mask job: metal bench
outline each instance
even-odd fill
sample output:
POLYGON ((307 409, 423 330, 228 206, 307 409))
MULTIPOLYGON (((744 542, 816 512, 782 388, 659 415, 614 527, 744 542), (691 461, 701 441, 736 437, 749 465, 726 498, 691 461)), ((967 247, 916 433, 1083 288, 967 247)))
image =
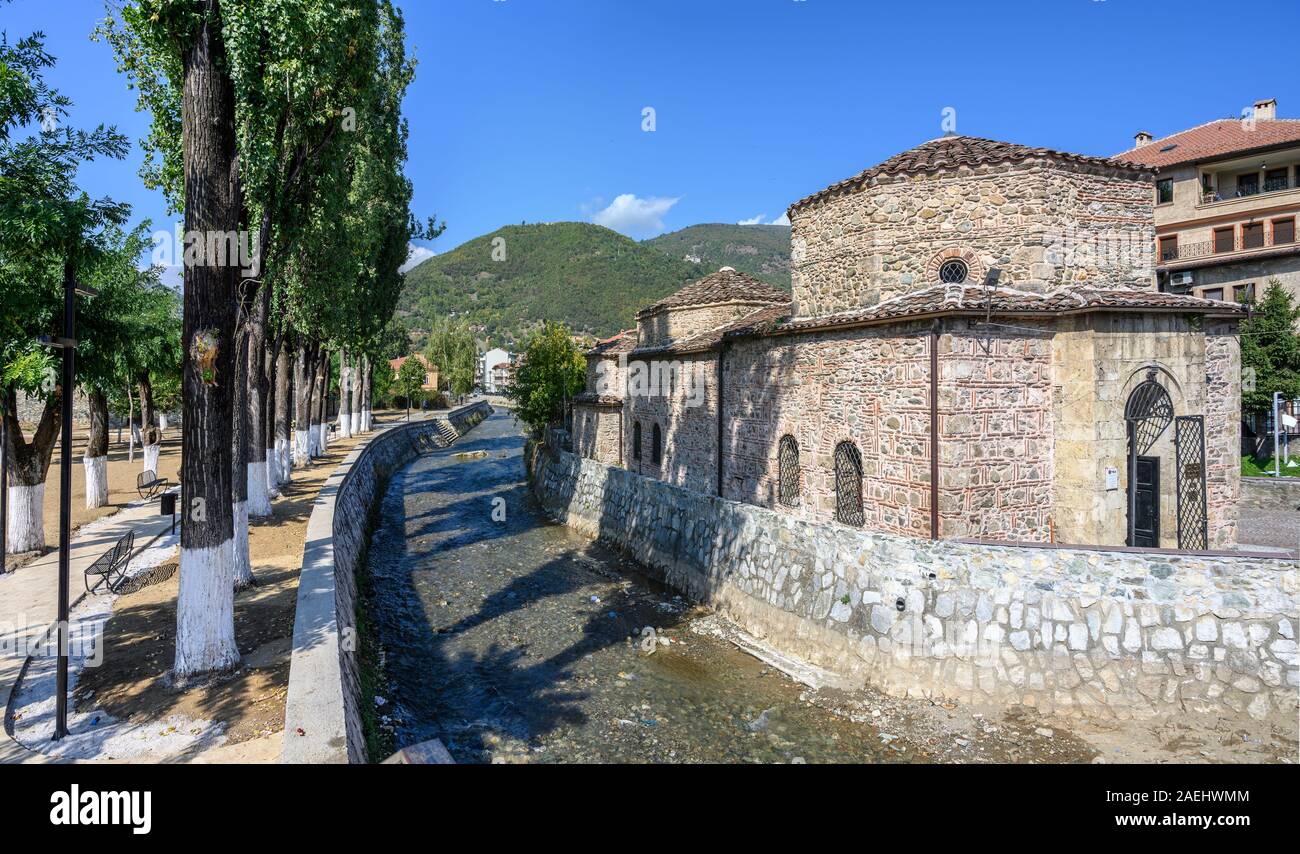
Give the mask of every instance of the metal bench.
POLYGON ((164 478, 158 478, 155 472, 150 470, 145 470, 140 473, 137 478, 137 490, 141 498, 151 498, 169 486, 169 481, 164 478))
POLYGON ((134 534, 132 530, 119 539, 116 544, 97 559, 84 573, 84 582, 88 593, 94 594, 102 587, 115 594, 126 577, 126 572, 133 550, 134 534), (93 576, 98 578, 92 585, 90 578, 93 576))

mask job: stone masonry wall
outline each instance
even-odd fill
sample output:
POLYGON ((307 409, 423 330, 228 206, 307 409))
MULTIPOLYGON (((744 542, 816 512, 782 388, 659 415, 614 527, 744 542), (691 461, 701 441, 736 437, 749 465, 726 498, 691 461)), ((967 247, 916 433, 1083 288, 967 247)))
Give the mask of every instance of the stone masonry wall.
POLYGON ((622 406, 585 403, 578 403, 574 405, 573 431, 573 449, 580 456, 611 465, 621 464, 621 432, 622 406))
POLYGON ((792 277, 796 316, 816 316, 854 309, 938 283, 936 258, 949 248, 971 253, 971 278, 980 282, 988 268, 999 267, 1001 285, 1043 292, 1071 282, 1088 281, 1100 286, 1151 288, 1154 284, 1154 236, 1152 191, 1149 182, 1103 169, 1041 161, 935 174, 878 178, 871 186, 810 205, 792 214, 792 277))
POLYGON ((716 353, 706 353, 695 355, 669 356, 660 362, 645 361, 649 370, 673 363, 672 375, 676 378, 670 383, 667 379, 668 373, 660 371, 653 387, 646 388, 646 393, 636 393, 635 368, 629 368, 629 392, 624 404, 627 420, 624 438, 626 445, 624 459, 631 470, 700 492, 716 492, 717 464, 717 412, 716 353), (659 467, 654 464, 652 456, 653 426, 660 426, 662 441, 662 459, 659 467), (642 447, 641 461, 634 459, 632 453, 632 424, 641 423, 642 447), (703 394, 693 399, 691 375, 703 394))
POLYGON ((551 513, 581 532, 617 543, 676 589, 715 606, 776 649, 895 695, 948 699, 989 706, 1024 705, 1055 713, 1105 718, 1158 718, 1195 714, 1266 721, 1297 737, 1298 689, 1296 626, 1300 616, 1300 579, 1294 560, 981 545, 895 536, 806 521, 751 505, 699 494, 534 444, 527 455, 534 490, 551 513))
POLYGON ((389 477, 413 458, 442 444, 448 422, 456 434, 462 434, 491 414, 490 405, 480 400, 438 417, 387 428, 353 451, 327 480, 313 505, 299 580, 286 711, 282 761, 288 763, 359 763, 383 758, 366 756, 356 658, 356 643, 341 642, 349 636, 355 641, 356 613, 356 569, 369 539, 369 516, 389 477))

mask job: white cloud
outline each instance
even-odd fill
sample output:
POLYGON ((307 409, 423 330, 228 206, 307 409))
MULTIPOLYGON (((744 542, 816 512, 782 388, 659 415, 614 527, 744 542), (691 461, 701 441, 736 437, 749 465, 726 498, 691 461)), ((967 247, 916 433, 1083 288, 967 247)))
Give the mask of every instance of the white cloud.
POLYGON ((679 197, 651 197, 643 199, 633 194, 622 194, 615 198, 611 204, 592 215, 592 222, 633 237, 652 236, 666 230, 662 219, 674 205, 679 201, 679 197))
POLYGON ((744 219, 738 222, 738 225, 744 226, 759 225, 783 225, 788 226, 790 222, 787 214, 783 212, 780 216, 768 222, 764 222, 765 216, 761 214, 749 219, 744 219))
POLYGON ((409 246, 409 252, 407 260, 399 269, 399 272, 405 273, 424 261, 434 256, 433 250, 410 243, 409 246))

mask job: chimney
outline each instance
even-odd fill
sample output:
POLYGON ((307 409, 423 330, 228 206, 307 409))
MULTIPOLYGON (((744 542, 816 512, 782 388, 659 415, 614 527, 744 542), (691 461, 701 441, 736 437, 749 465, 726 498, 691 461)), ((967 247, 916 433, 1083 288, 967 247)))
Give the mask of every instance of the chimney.
POLYGON ((1151 133, 1144 131, 1139 131, 1134 138, 1135 147, 1140 147, 1151 143, 1153 140, 1151 133))
POLYGON ((1268 99, 1256 101, 1253 107, 1253 118, 1257 120, 1276 120, 1276 108, 1277 104, 1276 99, 1268 99))

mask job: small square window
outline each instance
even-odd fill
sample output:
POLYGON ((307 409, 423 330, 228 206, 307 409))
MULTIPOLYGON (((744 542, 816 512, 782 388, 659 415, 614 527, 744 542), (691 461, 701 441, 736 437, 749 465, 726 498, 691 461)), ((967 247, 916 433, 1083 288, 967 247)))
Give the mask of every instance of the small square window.
POLYGON ((1291 218, 1272 220, 1273 236, 1273 245, 1279 245, 1291 244, 1295 242, 1295 227, 1296 219, 1293 217, 1291 218))
POLYGON ((1227 228, 1217 229, 1214 232, 1214 253, 1232 252, 1235 247, 1235 230, 1232 226, 1227 228))
POLYGON ((1173 199, 1173 178, 1157 179, 1156 186, 1156 204, 1165 204, 1172 203, 1173 199))
POLYGON ((1223 301, 1224 295, 1224 288, 1207 288, 1202 291, 1201 296, 1202 298, 1210 300, 1223 301))

